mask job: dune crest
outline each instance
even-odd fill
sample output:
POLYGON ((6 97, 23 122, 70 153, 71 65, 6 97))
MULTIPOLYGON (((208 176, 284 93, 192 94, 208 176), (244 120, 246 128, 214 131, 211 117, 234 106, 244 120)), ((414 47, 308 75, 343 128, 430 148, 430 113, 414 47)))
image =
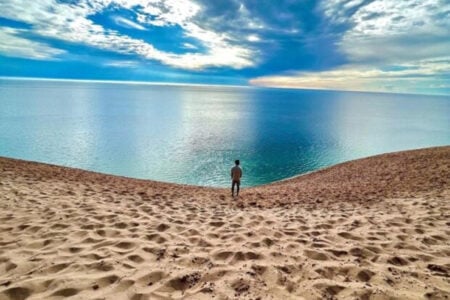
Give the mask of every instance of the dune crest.
POLYGON ((229 190, 179 185, 119 177, 74 169, 4 158, 0 158, 0 299, 213 299, 450 299, 450 146, 380 155, 346 163, 303 176, 263 186, 245 189, 239 199, 230 198, 229 190))

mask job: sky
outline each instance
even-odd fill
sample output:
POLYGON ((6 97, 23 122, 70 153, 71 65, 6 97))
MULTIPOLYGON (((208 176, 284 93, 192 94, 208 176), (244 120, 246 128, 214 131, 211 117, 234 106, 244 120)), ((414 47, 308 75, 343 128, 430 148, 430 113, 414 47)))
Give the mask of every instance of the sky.
POLYGON ((0 0, 0 76, 68 79, 141 81, 206 84, 245 85, 270 87, 431 94, 450 95, 450 0, 272 0, 55 0, 0 0))

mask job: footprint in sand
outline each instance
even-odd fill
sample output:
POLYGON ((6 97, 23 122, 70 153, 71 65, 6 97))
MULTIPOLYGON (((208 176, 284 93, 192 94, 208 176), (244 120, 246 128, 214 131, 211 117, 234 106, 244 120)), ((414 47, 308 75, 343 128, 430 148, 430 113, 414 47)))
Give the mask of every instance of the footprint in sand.
POLYGON ((370 281, 370 279, 376 274, 370 270, 364 269, 360 271, 359 271, 356 276, 359 281, 366 282, 370 281))
POLYGON ((131 255, 127 257, 129 260, 135 263, 138 263, 139 264, 145 261, 141 256, 137 255, 131 255))
POLYGON ((152 272, 147 274, 141 277, 136 281, 136 285, 139 287, 146 287, 151 286, 157 283, 167 276, 167 274, 162 271, 154 271, 152 272))
MULTIPOLYGON (((0 292, 0 296, 3 294, 6 295, 7 298, 5 299, 18 300, 24 300, 29 297, 32 293, 32 292, 30 289, 22 287, 13 287, 15 288, 10 288, 1 293, 0 292)), ((1 299, 3 299, 3 297, 0 297, 1 299)))
POLYGON ((347 232, 342 232, 338 233, 338 235, 346 239, 357 240, 357 241, 361 240, 361 238, 353 235, 347 232))
POLYGON ((329 259, 327 255, 323 253, 317 251, 311 250, 304 250, 304 253, 307 257, 312 259, 315 260, 325 261, 329 259))
POLYGON ((115 274, 113 274, 111 275, 106 276, 96 279, 95 281, 98 287, 103 288, 111 285, 119 281, 120 279, 120 277, 115 274))
POLYGON ((338 294, 343 290, 345 289, 345 287, 337 285, 324 283, 317 283, 319 284, 315 284, 313 287, 321 291, 324 297, 325 296, 327 298, 332 298, 338 294))
POLYGON ((199 282, 202 276, 199 272, 195 272, 193 273, 192 273, 176 277, 168 281, 165 285, 165 286, 173 289, 177 291, 184 291, 193 287, 199 282))
POLYGON ((56 296, 69 297, 73 296, 79 293, 80 291, 80 290, 73 288, 67 288, 56 291, 52 295, 52 296, 56 296))

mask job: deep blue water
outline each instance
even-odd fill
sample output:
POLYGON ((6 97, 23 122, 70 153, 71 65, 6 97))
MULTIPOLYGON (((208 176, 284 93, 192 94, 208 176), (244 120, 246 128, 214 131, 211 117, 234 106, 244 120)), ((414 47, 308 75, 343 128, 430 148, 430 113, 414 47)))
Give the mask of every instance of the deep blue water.
POLYGON ((71 82, 15 80, 1 79, 0 84, 0 156, 10 157, 49 163, 132 177, 207 186, 227 186, 229 182, 229 171, 235 159, 240 159, 244 172, 243 185, 247 186, 267 183, 345 161, 387 152, 450 144, 450 97, 431 96, 250 88, 206 86, 180 86, 71 82))

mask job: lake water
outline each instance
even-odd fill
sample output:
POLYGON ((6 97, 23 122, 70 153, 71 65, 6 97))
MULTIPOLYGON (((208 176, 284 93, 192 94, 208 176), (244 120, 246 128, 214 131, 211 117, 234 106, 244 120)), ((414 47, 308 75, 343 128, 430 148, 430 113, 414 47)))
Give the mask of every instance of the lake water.
POLYGON ((244 170, 243 185, 250 186, 272 182, 345 161, 387 152, 450 144, 450 97, 320 91, 205 86, 182 86, 17 80, 1 79, 0 84, 0 156, 10 157, 74 167, 130 177, 207 186, 228 186, 230 169, 235 159, 240 159, 244 170))

